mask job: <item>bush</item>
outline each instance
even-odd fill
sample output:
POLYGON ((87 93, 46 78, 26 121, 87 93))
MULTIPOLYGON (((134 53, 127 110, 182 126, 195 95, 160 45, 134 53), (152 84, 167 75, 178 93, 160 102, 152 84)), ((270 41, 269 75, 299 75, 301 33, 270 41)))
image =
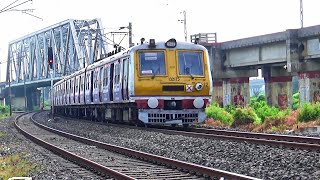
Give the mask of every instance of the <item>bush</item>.
POLYGON ((264 122, 264 120, 268 117, 270 117, 275 116, 279 114, 281 110, 275 107, 271 107, 267 105, 266 101, 259 101, 261 102, 255 101, 257 102, 250 103, 250 107, 252 107, 260 119, 261 117, 261 121, 264 122))
POLYGON ((257 98, 257 102, 267 101, 266 100, 266 98, 264 94, 260 94, 257 98))
POLYGON ((247 106, 248 107, 241 108, 237 108, 234 115, 234 121, 233 126, 245 125, 254 123, 255 124, 260 124, 261 122, 261 120, 254 111, 251 107, 247 106))
POLYGON ((298 109, 300 104, 300 99, 299 95, 300 97, 299 91, 297 94, 296 92, 293 96, 293 109, 298 109))
POLYGON ((221 122, 225 124, 230 125, 232 124, 234 120, 231 114, 225 110, 226 109, 220 107, 216 104, 213 104, 211 105, 205 109, 205 112, 208 118, 212 118, 213 119, 221 122))
POLYGON ((5 114, 3 113, 8 113, 9 111, 9 107, 7 106, 0 106, 0 113, 5 114))
POLYGON ((313 104, 313 105, 309 103, 305 103, 302 108, 298 116, 298 121, 301 122, 307 122, 319 119, 320 117, 320 104, 319 102, 315 104, 313 104))
POLYGON ((232 105, 227 105, 224 109, 229 113, 234 116, 236 110, 236 106, 232 105))

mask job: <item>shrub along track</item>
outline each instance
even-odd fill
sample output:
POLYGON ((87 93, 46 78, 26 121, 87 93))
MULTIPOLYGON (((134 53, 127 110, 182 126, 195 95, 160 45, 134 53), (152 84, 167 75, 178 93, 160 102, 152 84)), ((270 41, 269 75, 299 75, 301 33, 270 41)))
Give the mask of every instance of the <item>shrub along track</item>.
POLYGON ((182 135, 201 138, 218 139, 230 140, 243 141, 274 146, 303 149, 308 150, 320 151, 320 138, 318 137, 295 136, 289 135, 271 134, 265 133, 261 133, 245 132, 225 130, 221 130, 202 128, 185 128, 179 127, 157 126, 151 126, 151 130, 174 135, 182 135))
POLYGON ((16 128, 26 136, 42 146, 69 159, 94 171, 119 179, 184 179, 204 179, 204 177, 217 178, 223 177, 226 179, 256 179, 250 177, 233 173, 184 162, 158 156, 121 147, 99 142, 53 129, 42 125, 28 119, 23 121, 17 119, 15 124, 16 128))

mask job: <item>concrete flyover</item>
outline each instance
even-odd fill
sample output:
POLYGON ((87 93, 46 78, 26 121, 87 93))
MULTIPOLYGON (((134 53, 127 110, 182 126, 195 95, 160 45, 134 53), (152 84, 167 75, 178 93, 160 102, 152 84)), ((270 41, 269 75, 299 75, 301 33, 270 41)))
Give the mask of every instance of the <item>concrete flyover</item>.
POLYGON ((249 103, 249 77, 254 77, 258 75, 258 69, 261 69, 265 84, 266 95, 268 104, 282 108, 292 107, 292 76, 298 76, 299 82, 300 102, 316 102, 320 100, 320 25, 298 29, 290 29, 280 32, 219 43, 216 41, 216 37, 209 39, 210 36, 216 36, 216 33, 192 35, 191 40, 198 38, 199 43, 205 46, 209 51, 212 72, 214 83, 214 92, 213 99, 224 105, 232 104, 242 106, 249 103))

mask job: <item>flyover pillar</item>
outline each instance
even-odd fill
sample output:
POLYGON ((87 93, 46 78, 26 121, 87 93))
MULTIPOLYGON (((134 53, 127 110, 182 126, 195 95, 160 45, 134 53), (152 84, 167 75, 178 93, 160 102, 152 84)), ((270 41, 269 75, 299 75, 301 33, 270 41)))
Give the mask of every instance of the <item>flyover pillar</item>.
POLYGON ((223 81, 221 80, 214 80, 213 83, 213 91, 212 100, 220 105, 221 108, 223 105, 223 81))
POLYGON ((299 82, 300 101, 301 102, 308 102, 313 103, 320 102, 320 71, 313 71, 311 72, 306 72, 300 73, 298 74, 299 82))
POLYGON ((265 68, 262 70, 265 83, 266 99, 269 106, 274 106, 283 109, 291 108, 292 106, 292 77, 290 74, 286 73, 284 69, 282 68, 265 68))
POLYGON ((37 90, 37 88, 28 88, 27 91, 27 110, 34 110, 34 107, 40 107, 40 98, 41 94, 40 90, 37 90))
POLYGON ((223 105, 225 106, 229 105, 233 105, 242 107, 246 105, 250 102, 250 94, 249 81, 249 77, 238 77, 240 78, 236 78, 224 79, 223 82, 222 86, 223 90, 223 105))

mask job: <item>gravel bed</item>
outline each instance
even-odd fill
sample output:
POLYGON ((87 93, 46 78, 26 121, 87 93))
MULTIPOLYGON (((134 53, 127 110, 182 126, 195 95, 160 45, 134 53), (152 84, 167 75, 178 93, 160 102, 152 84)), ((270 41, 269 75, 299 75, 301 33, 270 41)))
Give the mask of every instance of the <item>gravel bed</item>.
POLYGON ((4 136, 0 136, 0 157, 3 156, 10 155, 18 153, 24 154, 24 158, 30 163, 37 166, 36 171, 28 175, 30 177, 34 180, 57 179, 71 180, 72 179, 92 179, 93 176, 95 180, 96 179, 101 179, 101 177, 97 176, 91 172, 84 169, 66 160, 35 144, 31 141, 19 133, 15 128, 13 124, 15 118, 9 118, 5 120, 0 120, 0 132, 5 134, 4 136))
POLYGON ((304 150, 294 150, 270 147, 270 146, 221 140, 213 140, 174 135, 168 135, 160 133, 122 127, 117 127, 91 123, 90 121, 65 120, 61 117, 54 121, 48 120, 47 113, 41 113, 35 117, 39 122, 58 129, 89 138, 104 142, 134 149, 179 160, 186 161, 219 169, 264 179, 320 179, 320 152, 311 152, 304 150))

